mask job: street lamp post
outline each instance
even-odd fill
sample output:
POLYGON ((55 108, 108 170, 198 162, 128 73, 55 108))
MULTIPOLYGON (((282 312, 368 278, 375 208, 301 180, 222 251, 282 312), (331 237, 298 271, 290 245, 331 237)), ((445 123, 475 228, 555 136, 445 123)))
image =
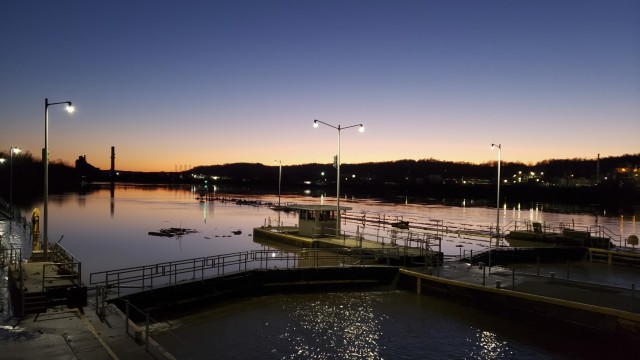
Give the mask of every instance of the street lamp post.
POLYGON ((49 185, 48 180, 48 167, 49 163, 48 140, 48 107, 54 105, 66 104, 66 108, 67 112, 72 113, 75 111, 71 101, 49 103, 48 98, 45 98, 45 146, 43 155, 44 171, 44 206, 43 225, 44 229, 43 236, 43 246, 44 248, 43 253, 44 261, 47 261, 48 235, 48 189, 49 185))
POLYGON ((355 127, 359 127, 359 132, 364 132, 364 128, 363 124, 358 124, 342 127, 340 125, 336 126, 326 123, 316 119, 314 122, 314 127, 317 128, 319 123, 320 123, 335 129, 338 131, 338 153, 336 158, 337 180, 337 192, 336 196, 337 202, 336 232, 336 236, 339 236, 340 232, 340 163, 340 136, 341 130, 355 127))
POLYGON ((7 160, 4 158, 0 158, 0 164, 5 164, 3 163, 7 160))
POLYGON ((21 150, 17 147, 13 147, 10 147, 10 195, 9 193, 10 201, 9 210, 11 214, 10 222, 13 218, 12 195, 12 177, 13 179, 12 170, 13 154, 16 153, 20 153, 21 150))
POLYGON ((282 161, 280 160, 275 160, 274 162, 279 164, 279 177, 278 196, 278 208, 280 208, 281 202, 280 200, 281 196, 281 181, 282 165, 282 161))
POLYGON ((497 212, 496 235, 496 245, 500 244, 499 243, 500 216, 500 176, 501 154, 501 144, 492 144, 491 147, 492 149, 497 148, 498 150, 497 173, 497 206, 496 204, 497 212))

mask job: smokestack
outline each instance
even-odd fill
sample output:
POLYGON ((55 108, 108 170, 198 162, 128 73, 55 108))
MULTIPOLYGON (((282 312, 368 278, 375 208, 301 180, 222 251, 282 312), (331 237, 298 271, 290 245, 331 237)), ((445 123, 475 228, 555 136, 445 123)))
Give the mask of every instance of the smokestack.
POLYGON ((115 147, 113 146, 111 146, 111 166, 110 173, 111 181, 113 182, 115 179, 115 147))
POLYGON ((600 182, 600 155, 598 152, 597 157, 597 161, 596 178, 596 184, 599 184, 600 182))

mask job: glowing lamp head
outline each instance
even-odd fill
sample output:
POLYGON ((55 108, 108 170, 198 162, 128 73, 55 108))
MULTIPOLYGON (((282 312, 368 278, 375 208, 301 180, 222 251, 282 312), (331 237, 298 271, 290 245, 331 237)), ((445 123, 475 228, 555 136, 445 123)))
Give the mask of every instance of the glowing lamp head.
POLYGON ((360 123, 358 131, 361 133, 365 132, 364 131, 364 126, 361 124, 360 123))
POLYGON ((66 107, 66 111, 71 114, 75 112, 75 108, 70 101, 69 103, 68 101, 68 105, 66 107))
POLYGON ((318 120, 314 120, 313 128, 314 126, 314 128, 318 128, 318 120))
POLYGON ((17 154, 19 154, 21 151, 22 150, 16 147, 12 147, 14 148, 11 148, 12 153, 17 154))
POLYGON ((0 164, 4 163, 6 160, 7 159, 1 158, 0 159, 0 164))

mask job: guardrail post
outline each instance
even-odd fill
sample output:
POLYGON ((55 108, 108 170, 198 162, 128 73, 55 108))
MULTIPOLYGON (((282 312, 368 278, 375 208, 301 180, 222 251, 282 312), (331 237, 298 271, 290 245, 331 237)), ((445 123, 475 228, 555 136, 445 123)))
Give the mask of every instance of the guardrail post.
POLYGON ((631 285, 631 312, 633 313, 637 312, 635 310, 635 283, 631 285))
POLYGON ((490 248, 488 251, 488 264, 489 269, 488 271, 490 275, 491 273, 491 255, 492 251, 490 248))
POLYGON ((96 288, 96 297, 95 301, 96 305, 95 310, 96 315, 99 315, 100 297, 99 298, 100 290, 100 285, 97 285, 96 288))
POLYGON ((106 301, 108 294, 108 287, 104 286, 101 289, 101 299, 100 314, 103 318, 105 315, 106 301))
POLYGON ((82 276, 81 278, 82 273, 81 268, 82 270, 81 264, 82 264, 81 262, 77 262, 78 266, 78 271, 77 282, 78 286, 81 286, 82 284, 82 276))
POLYGON ((129 334, 129 323, 128 325, 129 319, 129 300, 125 300, 125 331, 128 336, 129 334))
POLYGON ((482 283, 483 287, 485 285, 486 273, 486 265, 485 267, 483 263, 482 268, 483 266, 483 278, 482 283))
POLYGON ((149 323, 150 321, 149 314, 148 312, 146 313, 145 314, 146 321, 145 326, 145 351, 148 352, 149 350, 148 346, 149 344, 149 323))

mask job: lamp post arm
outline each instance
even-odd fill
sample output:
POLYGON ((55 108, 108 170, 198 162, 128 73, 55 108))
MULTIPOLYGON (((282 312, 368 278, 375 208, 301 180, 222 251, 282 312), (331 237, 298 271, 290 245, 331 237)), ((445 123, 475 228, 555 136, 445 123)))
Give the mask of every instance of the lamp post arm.
POLYGON ((340 129, 339 125, 338 127, 335 126, 324 122, 316 119, 314 119, 314 123, 320 123, 335 129, 337 130, 341 130, 340 129))
POLYGON ((355 125, 345 126, 347 127, 342 127, 338 126, 339 128, 339 129, 343 130, 341 129, 346 129, 356 127, 363 127, 363 125, 361 124, 353 124, 355 125))
POLYGON ((72 102, 70 101, 57 102, 51 103, 48 102, 48 99, 45 99, 45 108, 52 105, 65 104, 69 105, 67 106, 72 106, 72 102))

